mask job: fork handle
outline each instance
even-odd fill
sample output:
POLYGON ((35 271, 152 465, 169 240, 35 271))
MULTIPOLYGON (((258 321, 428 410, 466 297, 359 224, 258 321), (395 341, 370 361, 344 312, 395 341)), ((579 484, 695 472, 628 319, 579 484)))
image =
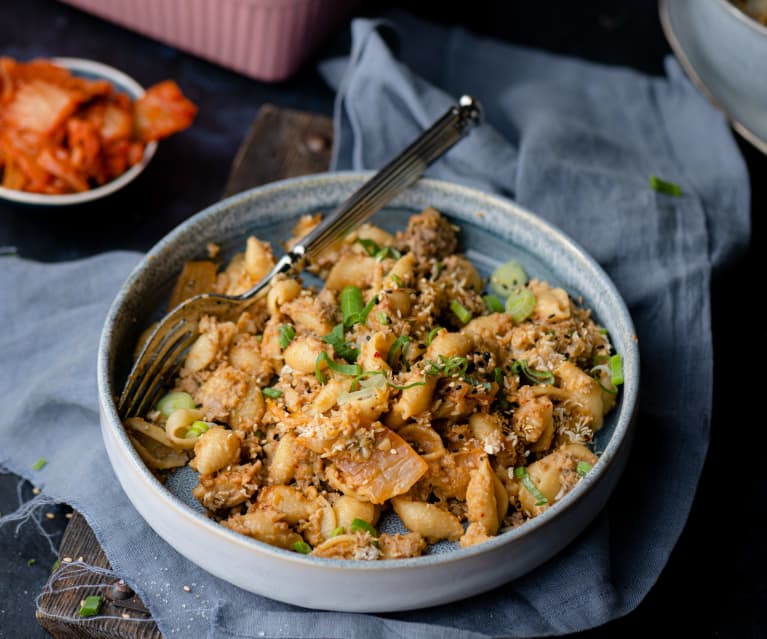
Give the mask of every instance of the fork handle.
POLYGON ((443 116, 340 205, 287 254, 291 265, 298 270, 306 257, 315 257, 336 240, 380 210, 393 198, 421 177, 427 167, 459 141, 481 118, 481 107, 478 101, 465 94, 443 116))

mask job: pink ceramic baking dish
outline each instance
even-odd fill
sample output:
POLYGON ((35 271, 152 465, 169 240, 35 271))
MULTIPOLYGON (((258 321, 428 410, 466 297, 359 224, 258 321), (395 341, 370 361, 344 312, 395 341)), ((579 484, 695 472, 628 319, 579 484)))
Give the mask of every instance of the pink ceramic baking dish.
POLYGON ((116 23, 259 80, 281 81, 294 73, 329 33, 347 17, 360 0, 62 0, 69 4, 116 23))

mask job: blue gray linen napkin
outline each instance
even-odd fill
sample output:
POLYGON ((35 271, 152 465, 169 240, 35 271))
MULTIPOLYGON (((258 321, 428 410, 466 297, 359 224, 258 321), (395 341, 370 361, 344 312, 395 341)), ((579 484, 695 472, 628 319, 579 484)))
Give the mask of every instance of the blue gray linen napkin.
POLYGON ((390 615, 365 615, 308 611, 247 593, 201 571, 158 538, 129 504, 110 468, 98 431, 95 368, 96 343, 108 305, 139 256, 131 253, 112 253, 66 264, 44 265, 13 258, 0 258, 0 459, 0 466, 32 480, 53 498, 70 503, 86 515, 114 567, 142 595, 166 637, 409 637, 423 639, 563 634, 598 625, 629 612, 641 601, 661 572, 687 518, 708 445, 712 379, 712 350, 709 315, 710 271, 744 248, 748 235, 748 185, 745 167, 723 118, 690 86, 672 59, 662 79, 519 48, 397 16, 399 61, 392 53, 379 23, 359 19, 353 23, 353 46, 349 60, 326 62, 322 72, 337 89, 335 168, 377 169, 460 95, 468 91, 484 103, 487 123, 430 170, 431 174, 508 195, 569 233, 606 268, 629 305, 638 332, 643 372, 637 440, 626 474, 605 512, 569 547, 536 571, 490 593, 452 605, 390 615), (681 184, 682 198, 655 193, 647 186, 650 174, 681 184), (49 461, 40 471, 31 470, 39 456, 49 461))

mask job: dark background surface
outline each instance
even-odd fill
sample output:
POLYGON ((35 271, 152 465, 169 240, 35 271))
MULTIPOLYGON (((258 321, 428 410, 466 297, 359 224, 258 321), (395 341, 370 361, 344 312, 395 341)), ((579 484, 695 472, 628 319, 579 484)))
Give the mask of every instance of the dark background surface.
MULTIPOLYGON (((129 32, 51 0, 0 0, 0 54, 20 58, 65 55, 96 59, 124 70, 145 86, 171 76, 202 109, 192 130, 164 142, 146 172, 128 188, 99 203, 64 209, 42 209, 0 202, 0 247, 14 247, 20 256, 48 261, 68 260, 112 249, 146 250, 182 220, 217 200, 224 187, 231 160, 262 103, 332 114, 333 96, 313 69, 315 60, 346 52, 350 40, 344 28, 295 76, 285 83, 265 84, 238 75, 129 32)), ((760 373, 767 350, 767 336, 756 305, 763 295, 765 270, 758 256, 766 251, 762 214, 767 209, 767 158, 738 138, 751 177, 753 238, 750 251, 713 280, 715 390, 712 434, 708 458, 688 525, 657 584, 635 612, 602 627, 576 635, 581 639, 621 636, 665 636, 674 631, 690 637, 767 638, 767 593, 765 535, 767 528, 767 481, 762 459, 765 448, 764 417, 758 409, 760 373)), ((556 0, 546 3, 496 0, 449 8, 446 3, 367 3, 359 13, 378 14, 387 6, 398 5, 428 19, 450 24, 458 23, 471 30, 518 43, 599 62, 632 67, 650 74, 661 74, 669 48, 661 31, 655 1, 639 0, 621 2, 556 0)), ((0 528, 0 637, 24 638, 47 637, 34 620, 34 599, 44 584, 55 558, 34 523, 0 528)), ((0 475, 0 513, 11 512, 33 492, 11 475, 0 475)), ((56 519, 41 519, 56 545, 64 527, 66 506, 46 508, 56 519)))

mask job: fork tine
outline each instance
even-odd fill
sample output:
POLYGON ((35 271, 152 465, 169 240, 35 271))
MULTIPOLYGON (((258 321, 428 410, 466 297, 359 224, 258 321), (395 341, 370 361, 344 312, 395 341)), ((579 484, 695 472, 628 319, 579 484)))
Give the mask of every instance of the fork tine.
POLYGON ((197 336, 196 332, 189 332, 184 334, 181 340, 175 343, 171 349, 167 352, 160 370, 151 376, 151 383, 141 394, 137 405, 135 406, 133 414, 139 415, 143 414, 149 410, 153 404, 157 396, 162 392, 163 388, 173 377, 182 364, 185 358, 189 348, 195 340, 197 336))
MULTIPOLYGON (((118 406, 119 412, 126 417, 136 414, 134 410, 137 401, 141 399, 146 387, 152 385, 152 379, 157 370, 161 370, 164 365, 164 361, 168 354, 180 341, 196 335, 196 327, 191 331, 187 317, 182 317, 179 321, 170 325, 167 331, 161 330, 155 333, 143 349, 130 374, 118 406)), ((165 328, 162 326, 157 329, 165 328)))

